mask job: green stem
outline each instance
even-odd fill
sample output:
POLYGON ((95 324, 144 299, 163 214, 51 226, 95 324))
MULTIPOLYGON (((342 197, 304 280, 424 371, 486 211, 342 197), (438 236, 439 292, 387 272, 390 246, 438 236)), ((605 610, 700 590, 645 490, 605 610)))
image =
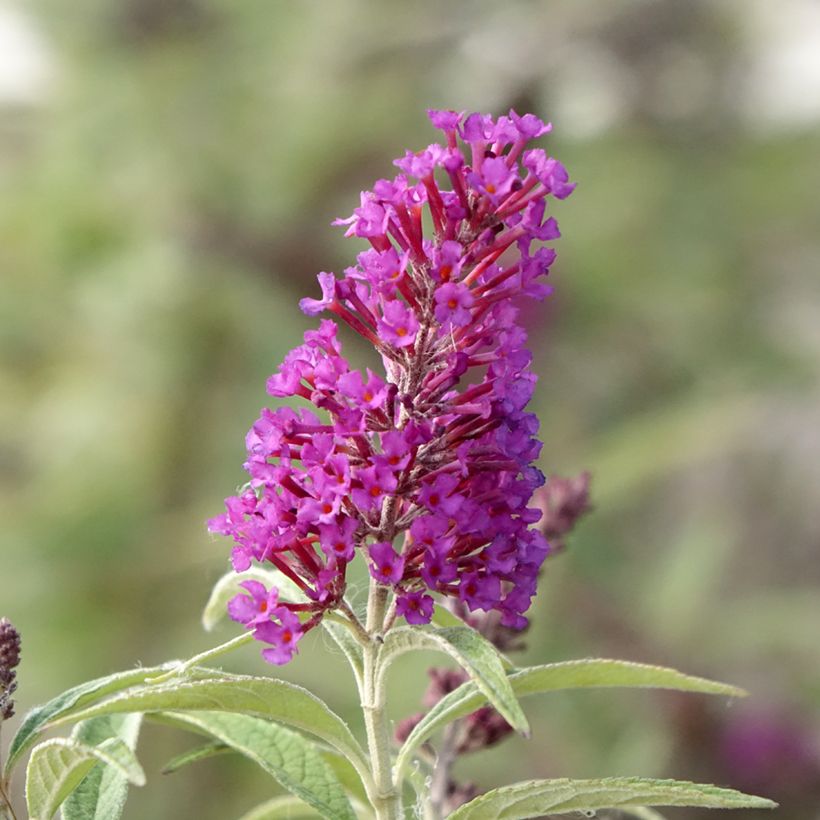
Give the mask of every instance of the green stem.
POLYGON ((184 675, 191 669, 199 664, 230 652, 253 641, 254 637, 253 633, 248 632, 240 635, 214 648, 205 651, 175 666, 169 671, 158 676, 146 679, 146 683, 151 685, 163 683, 184 675))
MULTIPOLYGON (((339 610, 347 616, 346 618, 338 617, 338 621, 344 625, 351 631, 358 642, 363 646, 369 642, 369 636, 366 630, 359 620, 357 616, 346 602, 342 601, 339 606, 339 610)), ((335 614, 331 611, 324 616, 333 618, 335 614)))
POLYGON ((10 820, 17 820, 17 817, 11 804, 11 802, 2 781, 0 781, 0 817, 7 818, 10 820))
POLYGON ((368 600, 366 627, 370 639, 363 649, 364 670, 361 705, 363 712, 374 785, 374 790, 370 797, 378 820, 400 820, 402 813, 400 792, 393 779, 390 749, 391 743, 390 729, 386 706, 386 692, 378 674, 378 664, 381 648, 388 589, 371 579, 368 600))
POLYGON ((450 724, 443 732, 442 741, 436 757, 431 780, 429 795, 429 815, 434 820, 441 820, 445 815, 445 804, 447 797, 447 791, 451 779, 451 775, 457 752, 458 737, 461 731, 463 721, 457 720, 450 724))
MULTIPOLYGON (((10 772, 7 778, 3 773, 2 746, 2 737, 0 737, 0 818, 9 818, 9 820, 17 820, 9 795, 10 789, 10 772)), ((0 718, 0 733, 2 730, 2 718, 0 718)))

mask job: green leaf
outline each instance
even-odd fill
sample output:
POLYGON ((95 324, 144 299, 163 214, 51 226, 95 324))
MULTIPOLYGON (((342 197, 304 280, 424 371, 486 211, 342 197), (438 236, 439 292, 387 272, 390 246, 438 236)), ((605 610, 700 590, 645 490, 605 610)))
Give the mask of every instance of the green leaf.
POLYGON ((241 820, 298 820, 315 818, 321 816, 302 801, 292 796, 288 795, 274 798, 259 805, 242 815, 241 820))
MULTIPOLYGON (((62 809, 63 820, 117 820, 121 817, 127 797, 129 781, 127 776, 117 768, 101 764, 94 766, 78 786, 68 797, 62 809)), ((131 751, 135 749, 143 715, 137 713, 124 715, 107 715, 79 723, 72 734, 72 738, 88 746, 99 746, 109 739, 120 739, 131 751)))
POLYGON ((27 768, 26 797, 30 820, 49 820, 69 794, 78 786, 95 765, 101 763, 116 770, 130 782, 136 785, 144 785, 145 776, 133 753, 123 741, 117 738, 108 739, 98 746, 88 746, 73 739, 55 738, 39 744, 33 751, 27 768))
POLYGON ((339 781, 350 796, 360 803, 368 803, 368 798, 365 786, 360 775, 346 757, 339 754, 334 750, 324 749, 322 754, 325 761, 333 771, 339 781))
MULTIPOLYGON (((736 687, 685 674, 671 668, 614 660, 585 659, 525 668, 510 675, 508 681, 517 697, 568 689, 614 687, 643 688, 657 688, 738 697, 747 695, 744 691, 736 687)), ((485 705, 489 700, 473 681, 468 681, 439 701, 415 727, 400 750, 396 764, 396 772, 400 775, 415 750, 437 730, 452 721, 470 714, 485 705)))
POLYGON ((220 742, 214 742, 195 747, 180 754, 168 761, 161 771, 162 774, 167 775, 172 774, 184 767, 193 763, 209 758, 226 754, 235 754, 234 750, 229 746, 220 742))
POLYGON ((466 623, 446 607, 439 603, 436 603, 434 609, 432 620, 433 623, 440 627, 463 627, 466 623))
POLYGON ((160 714, 160 719, 213 738, 254 761, 289 791, 314 808, 323 816, 335 820, 357 820, 340 783, 314 744, 295 732, 268 721, 246 715, 221 712, 200 712, 194 713, 171 712, 160 714))
MULTIPOLYGON (((255 807, 241 817, 240 820, 307 820, 321 816, 317 812, 300 800, 290 795, 284 795, 269 800, 255 807)), ((367 820, 374 817, 370 805, 354 799, 353 804, 359 820, 367 820)))
POLYGON ((219 711, 246 714, 286 724, 315 735, 327 742, 347 757, 360 773, 369 776, 363 751, 348 727, 323 701, 305 689, 288 682, 269 678, 246 676, 231 676, 201 680, 183 680, 161 685, 138 687, 83 710, 62 716, 50 726, 62 725, 72 720, 85 719, 99 715, 139 711, 144 712, 167 711, 219 711))
POLYGON ((408 651, 422 649, 443 651, 455 659, 470 675, 475 686, 517 732, 527 736, 529 732, 527 720, 518 702, 504 668, 503 662, 495 647, 475 630, 467 626, 429 629, 409 626, 396 628, 388 632, 381 651, 379 677, 383 676, 391 661, 396 657, 408 651))
POLYGON ((650 805, 733 809, 738 808, 755 809, 774 808, 778 805, 769 800, 718 787, 671 780, 659 780, 640 778, 608 778, 592 780, 537 780, 519 783, 490 791, 461 806, 449 815, 449 820, 485 820, 491 817, 500 820, 522 820, 548 814, 593 811, 600 809, 643 806, 650 805))
POLYGON ((268 588, 272 585, 277 587, 282 599, 295 602, 299 602, 305 599, 304 593, 294 582, 278 571, 252 567, 241 573, 231 571, 222 576, 214 586, 202 614, 202 624, 206 631, 211 631, 218 624, 227 617, 227 604, 235 595, 246 592, 240 585, 243 581, 254 580, 265 584, 268 588))
POLYGON ((177 661, 159 666, 135 669, 117 673, 80 684, 64 692, 45 704, 34 708, 25 716, 10 744, 8 758, 4 774, 8 776, 19 759, 36 740, 39 733, 48 722, 69 712, 86 706, 108 695, 145 682, 149 678, 168 671, 178 665, 177 661))

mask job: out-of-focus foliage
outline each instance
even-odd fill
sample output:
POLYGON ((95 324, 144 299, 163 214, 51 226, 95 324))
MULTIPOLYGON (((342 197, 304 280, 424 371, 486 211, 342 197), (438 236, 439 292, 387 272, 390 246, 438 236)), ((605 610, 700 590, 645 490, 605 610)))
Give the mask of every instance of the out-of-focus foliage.
MULTIPOLYGON (((26 2, 0 6, 0 31, 23 30, 29 62, 0 57, 0 491, 0 611, 13 619, 25 639, 18 712, 92 675, 191 654, 214 641, 199 628, 199 612, 214 580, 227 568, 228 545, 207 537, 203 522, 242 479, 243 436, 265 399, 264 380, 309 322, 295 308, 299 296, 316 291, 314 273, 350 264, 331 218, 351 212, 359 189, 391 173, 390 159, 433 138, 423 114, 427 107, 533 110, 555 122, 552 144, 580 185, 558 214, 563 233, 553 299, 527 317, 538 355, 545 472, 593 471, 595 512, 548 568, 529 640, 530 663, 594 655, 660 662, 737 683, 754 692, 751 702, 718 709, 699 700, 600 693, 552 696, 534 716, 534 738, 467 761, 461 773, 486 787, 528 777, 674 774, 764 793, 783 802, 782 817, 804 820, 817 798, 820 575, 816 490, 820 481, 820 278, 820 152, 809 51, 813 3, 614 2, 230 2, 219 0, 34 0, 26 2), (38 82, 25 85, 25 71, 39 54, 38 82)), ((149 728, 140 743, 151 788, 135 791, 125 817, 230 818, 265 798, 271 786, 233 757, 215 757, 160 781, 158 769, 186 744, 177 734, 149 728)), ((311 637, 285 675, 308 684, 343 713, 354 705, 338 651, 311 637)), ((394 695, 397 718, 416 709, 425 667, 400 659, 394 695)), ((231 664, 266 672, 253 650, 231 664)))

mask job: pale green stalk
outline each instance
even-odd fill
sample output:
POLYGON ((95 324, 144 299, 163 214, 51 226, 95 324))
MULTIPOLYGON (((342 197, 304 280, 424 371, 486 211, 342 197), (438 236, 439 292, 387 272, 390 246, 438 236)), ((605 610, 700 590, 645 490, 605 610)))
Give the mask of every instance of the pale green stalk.
POLYGON ((382 632, 384 627, 388 589, 371 578, 369 590, 366 625, 367 641, 363 643, 364 674, 361 695, 361 702, 366 730, 368 749, 374 785, 374 793, 370 795, 378 820, 400 820, 402 812, 400 791, 393 778, 390 748, 391 742, 390 728, 386 707, 386 688, 378 671, 379 656, 383 640, 382 632))

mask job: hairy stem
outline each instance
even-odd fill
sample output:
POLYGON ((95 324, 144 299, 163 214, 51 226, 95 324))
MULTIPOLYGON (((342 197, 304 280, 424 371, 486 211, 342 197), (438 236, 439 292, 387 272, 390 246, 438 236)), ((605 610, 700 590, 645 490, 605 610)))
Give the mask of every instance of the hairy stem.
POLYGON ((342 601, 338 607, 340 612, 344 613, 347 618, 333 618, 333 613, 329 612, 326 616, 336 620, 344 624, 352 633, 358 642, 364 647, 370 640, 369 635, 357 616, 346 602, 342 601))
POLYGON ((366 628, 369 634, 369 641, 363 648, 364 675, 361 705, 363 711, 374 786, 374 792, 370 796, 378 820, 400 820, 402 813, 400 792, 393 779, 390 749, 391 740, 389 723, 386 707, 386 692, 377 672, 382 643, 382 633, 388 589, 371 579, 368 600, 366 628))

